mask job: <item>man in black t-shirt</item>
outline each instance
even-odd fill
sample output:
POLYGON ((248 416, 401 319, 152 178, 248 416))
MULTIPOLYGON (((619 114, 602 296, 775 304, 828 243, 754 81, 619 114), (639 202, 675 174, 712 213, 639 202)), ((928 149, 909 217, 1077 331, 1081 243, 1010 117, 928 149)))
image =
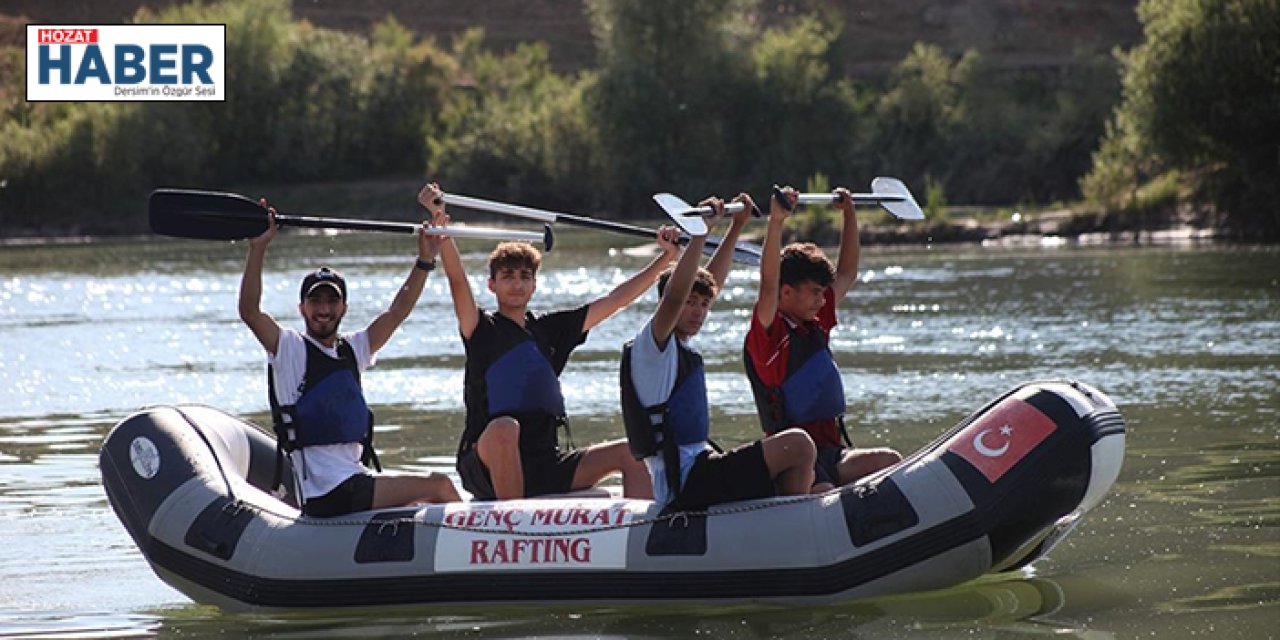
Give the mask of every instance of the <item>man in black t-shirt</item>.
MULTIPOLYGON (((455 242, 448 238, 440 250, 466 352, 465 395, 467 418, 458 453, 458 470, 464 486, 478 500, 509 499, 559 493, 589 488, 611 473, 621 472, 625 497, 652 498, 651 483, 644 465, 633 458, 624 438, 565 453, 558 446, 557 427, 566 420, 558 378, 573 349, 584 342, 588 331, 645 293, 678 252, 678 244, 662 243, 663 252, 642 270, 600 298, 576 308, 541 314, 530 313, 527 306, 535 291, 540 252, 526 243, 502 243, 490 254, 488 288, 495 296, 498 310, 491 312, 477 306, 455 242)), ((435 198, 434 183, 424 188, 419 199, 425 208, 435 198)), ((442 210, 432 220, 437 227, 448 224, 449 218, 442 210)))

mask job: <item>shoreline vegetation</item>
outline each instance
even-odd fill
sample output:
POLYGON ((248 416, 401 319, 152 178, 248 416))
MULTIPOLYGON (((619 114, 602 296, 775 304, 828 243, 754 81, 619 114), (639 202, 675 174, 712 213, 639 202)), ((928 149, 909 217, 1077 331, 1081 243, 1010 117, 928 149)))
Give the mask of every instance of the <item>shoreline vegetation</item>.
MULTIPOLYGON (((1041 246, 1071 243, 1089 245, 1194 243, 1238 240, 1220 226, 1211 208, 1195 208, 1170 202, 1146 211, 1107 212, 1090 209, 1080 204, 1047 208, 929 207, 924 221, 897 221, 876 206, 864 205, 858 208, 861 239, 864 246, 923 246, 937 244, 976 244, 990 246, 1041 246)), ((252 198, 265 197, 282 211, 299 215, 314 215, 416 222, 418 213, 411 197, 422 181, 406 179, 296 185, 258 186, 237 191, 252 198)), ((136 206, 137 214, 94 225, 93 229, 8 228, 0 246, 27 246, 84 244, 117 238, 150 236, 143 199, 136 206)), ((841 225, 837 210, 810 204, 793 213, 784 232, 784 242, 803 241, 826 247, 836 246, 841 225)), ((521 226, 512 218, 457 208, 451 212, 459 222, 495 226, 521 226)), ((622 220, 655 228, 663 221, 654 211, 636 211, 636 215, 622 220)), ((743 240, 757 242, 762 231, 749 226, 743 240)), ((594 216, 592 211, 566 206, 564 213, 594 216)))
MULTIPOLYGON (((783 19, 761 22, 762 0, 690 0, 656 11, 646 0, 583 0, 598 54, 594 65, 564 73, 550 64, 550 44, 536 41, 500 51, 476 28, 443 42, 412 30, 390 15, 361 33, 322 28, 298 17, 290 0, 213 0, 138 9, 135 23, 227 24, 226 102, 27 103, 23 98, 27 66, 22 47, 0 44, 0 228, 5 239, 146 233, 146 193, 162 185, 266 195, 282 212, 415 220, 411 195, 427 175, 453 192, 610 219, 654 216, 649 195, 665 190, 695 201, 712 192, 728 197, 747 186, 762 203, 769 184, 786 182, 813 193, 841 184, 856 189, 880 174, 904 180, 926 212, 927 223, 899 227, 864 218, 867 243, 972 241, 1024 234, 1135 236, 1169 232, 1262 242, 1280 242, 1280 48, 1255 45, 1280 40, 1280 7, 1272 0, 1134 0, 1144 39, 1128 50, 1081 50, 1046 66, 1005 67, 975 48, 957 49, 920 41, 887 73, 873 77, 847 74, 848 18, 836 5, 805 5, 783 19)), ((788 225, 797 236, 823 244, 839 221, 812 209, 788 225)))

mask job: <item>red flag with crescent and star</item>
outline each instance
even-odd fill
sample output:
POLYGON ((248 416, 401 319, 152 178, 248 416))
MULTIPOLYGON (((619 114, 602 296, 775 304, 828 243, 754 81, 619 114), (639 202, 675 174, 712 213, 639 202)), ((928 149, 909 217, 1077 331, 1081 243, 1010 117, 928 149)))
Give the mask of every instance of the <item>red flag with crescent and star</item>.
POLYGON ((952 438, 947 449, 963 458, 981 472, 990 482, 994 483, 1056 429, 1055 423, 1043 413, 1024 401, 1014 398, 1007 398, 986 414, 952 438))

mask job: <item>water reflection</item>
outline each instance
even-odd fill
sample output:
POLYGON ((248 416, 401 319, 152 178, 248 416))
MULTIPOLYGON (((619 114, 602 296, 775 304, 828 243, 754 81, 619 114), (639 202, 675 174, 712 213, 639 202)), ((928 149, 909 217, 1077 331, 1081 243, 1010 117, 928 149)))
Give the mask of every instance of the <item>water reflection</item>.
POLYGON ((394 609, 276 614, 225 614, 213 608, 194 605, 166 608, 143 615, 115 616, 82 616, 75 619, 32 619, 21 630, 29 633, 44 632, 50 637, 72 637, 91 631, 95 637, 117 637, 144 632, 161 637, 198 637, 215 634, 236 637, 271 636, 285 638, 402 637, 413 635, 440 635, 485 638, 529 637, 636 638, 686 638, 699 636, 741 638, 791 637, 818 638, 953 638, 958 633, 977 638, 1045 636, 1098 640, 1115 637, 1112 633, 1091 627, 1088 620, 1128 601, 1129 597, 1093 580, 1068 577, 1045 578, 1025 577, 984 581, 948 590, 823 607, 608 607, 588 605, 508 608, 497 614, 466 607, 394 609))
MULTIPOLYGON (((266 424, 265 367, 260 349, 235 317, 235 297, 245 247, 215 243, 120 241, 81 247, 6 247, 0 254, 0 398, 0 635, 94 636, 163 635, 301 635, 636 636, 1010 638, 1044 634, 1083 638, 1189 635, 1264 637, 1274 632, 1280 535, 1280 251, 1109 249, 1105 250, 865 252, 862 279, 840 311, 836 340, 855 442, 915 450, 992 397, 1025 380, 1072 375, 1104 389, 1123 408, 1130 427, 1125 469, 1111 497, 1038 568, 1044 575, 968 585, 952 591, 826 607, 670 609, 563 607, 489 611, 421 610, 332 615, 232 616, 192 604, 156 578, 116 520, 101 490, 95 453, 108 428, 132 410, 159 403, 203 402, 266 424)), ((418 308, 364 379, 378 420, 383 462, 393 467, 450 471, 462 419, 462 352, 443 279, 432 278, 418 308)), ((299 273, 322 259, 348 273, 353 299, 347 327, 365 324, 394 294, 410 264, 403 241, 340 235, 281 238, 273 245, 264 277, 266 310, 284 321, 294 321, 299 273)), ((756 284, 754 271, 737 268, 696 345, 706 357, 715 437, 726 445, 758 437, 759 429, 742 371, 741 350, 756 284)), ((600 326, 576 353, 563 379, 577 444, 621 437, 617 400, 617 353, 657 305, 651 291, 633 307, 600 326)), ((577 305, 601 294, 648 258, 572 240, 550 256, 534 308, 577 305)), ((482 250, 465 254, 478 299, 487 303, 482 250)))

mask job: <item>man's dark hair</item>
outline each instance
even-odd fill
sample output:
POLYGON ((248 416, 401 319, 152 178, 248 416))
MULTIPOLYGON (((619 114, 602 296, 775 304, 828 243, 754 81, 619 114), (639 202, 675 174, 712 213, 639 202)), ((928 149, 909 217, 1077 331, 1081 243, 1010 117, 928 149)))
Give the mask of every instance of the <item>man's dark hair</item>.
POLYGON ((833 281, 835 272, 834 266, 821 250, 814 243, 792 243, 783 248, 780 267, 780 284, 795 287, 806 281, 811 281, 823 287, 827 286, 833 281))
MULTIPOLYGON (((696 274, 691 292, 700 294, 710 298, 714 299, 718 293, 718 287, 711 272, 704 268, 699 268, 696 274)), ((674 266, 667 268, 660 276, 658 282, 658 292, 660 299, 664 292, 666 287, 674 271, 674 266)))

